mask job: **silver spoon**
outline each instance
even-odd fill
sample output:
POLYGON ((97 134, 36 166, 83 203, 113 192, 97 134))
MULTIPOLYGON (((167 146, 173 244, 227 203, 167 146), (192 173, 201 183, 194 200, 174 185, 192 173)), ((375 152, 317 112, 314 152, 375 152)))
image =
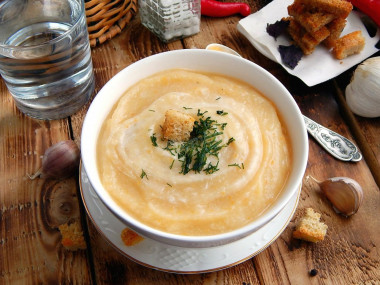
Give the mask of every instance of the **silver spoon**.
MULTIPOLYGON (((319 144, 328 152, 333 156, 338 159, 345 161, 352 161, 356 162, 361 160, 362 156, 355 144, 348 139, 341 135, 315 122, 309 118, 303 115, 306 128, 309 134, 314 137, 319 144)), ((208 50, 213 50, 225 52, 236 55, 241 57, 241 55, 232 49, 220 44, 210 44, 205 48, 208 50)))
POLYGON ((306 128, 309 134, 315 138, 325 150, 327 150, 330 154, 338 159, 345 161, 352 161, 356 162, 361 160, 362 156, 357 147, 350 140, 339 134, 319 124, 307 117, 303 115, 306 128))

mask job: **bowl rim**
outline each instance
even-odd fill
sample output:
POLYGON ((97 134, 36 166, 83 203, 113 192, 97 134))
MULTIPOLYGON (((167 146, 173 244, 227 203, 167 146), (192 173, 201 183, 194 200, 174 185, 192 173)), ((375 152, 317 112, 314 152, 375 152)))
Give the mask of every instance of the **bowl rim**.
MULTIPOLYGON (((289 201, 300 185, 306 168, 308 155, 308 138, 302 115, 294 99, 281 82, 265 69, 246 59, 218 51, 199 49, 183 49, 163 52, 138 60, 117 73, 103 86, 94 99, 89 108, 83 123, 81 137, 81 153, 83 165, 88 175, 89 181, 101 200, 111 212, 128 226, 142 235, 166 243, 183 246, 192 246, 203 247, 219 245, 242 238, 265 224, 275 217, 278 213, 289 201), (102 185, 97 171, 96 160, 97 137, 98 137, 105 118, 109 115, 113 106, 126 91, 130 87, 140 80, 163 70, 180 67, 183 63, 173 61, 173 59, 182 59, 186 58, 186 66, 181 68, 203 71, 213 70, 212 73, 226 75, 238 79, 251 85, 246 79, 252 75, 242 74, 243 78, 235 76, 219 68, 226 64, 237 64, 241 67, 251 69, 259 79, 271 86, 254 87, 267 97, 267 94, 262 89, 270 90, 275 89, 287 104, 293 113, 294 121, 291 126, 287 125, 287 129, 297 128, 297 139, 290 135, 293 153, 293 167, 286 186, 277 198, 275 203, 264 211, 257 219, 243 227, 224 233, 205 236, 188 236, 169 233, 148 226, 127 214, 110 196, 102 185), (296 149, 303 154, 296 156, 294 143, 298 144, 296 149), (158 63, 166 62, 165 68, 160 67, 158 63), (100 121, 100 123, 94 127, 94 121, 100 121), (150 71, 145 71, 148 65, 150 71), (215 70, 221 70, 221 72, 215 72, 215 70), (193 59, 199 62, 190 61, 193 59), (92 155, 96 156, 91 160, 92 155), (128 87, 123 89, 123 85, 128 87), (297 169, 294 168, 297 163, 297 169)), ((280 107, 275 104, 282 116, 282 120, 286 121, 280 107)))

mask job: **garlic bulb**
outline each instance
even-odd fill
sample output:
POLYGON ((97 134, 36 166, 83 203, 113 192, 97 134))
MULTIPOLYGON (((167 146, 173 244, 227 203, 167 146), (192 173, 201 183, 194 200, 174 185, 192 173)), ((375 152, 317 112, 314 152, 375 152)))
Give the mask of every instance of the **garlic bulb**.
POLYGON ((345 92, 347 103, 352 112, 360 116, 369 118, 380 117, 380 56, 377 57, 369 58, 359 65, 355 71, 350 83, 347 87, 345 92))

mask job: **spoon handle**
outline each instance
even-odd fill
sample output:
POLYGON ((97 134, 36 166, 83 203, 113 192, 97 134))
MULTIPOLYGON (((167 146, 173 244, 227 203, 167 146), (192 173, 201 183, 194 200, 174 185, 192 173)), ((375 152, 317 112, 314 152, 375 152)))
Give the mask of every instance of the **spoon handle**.
POLYGON ((336 158, 345 161, 354 161, 356 162, 361 160, 362 156, 357 147, 349 140, 343 136, 317 123, 305 116, 303 116, 304 120, 308 133, 316 139, 321 145, 327 151, 336 158))

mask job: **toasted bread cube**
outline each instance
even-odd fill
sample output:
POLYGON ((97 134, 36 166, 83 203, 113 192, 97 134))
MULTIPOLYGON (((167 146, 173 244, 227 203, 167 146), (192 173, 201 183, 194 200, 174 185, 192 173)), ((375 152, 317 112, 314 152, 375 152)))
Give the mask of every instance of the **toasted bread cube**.
POLYGON ((295 20, 304 27, 307 32, 311 33, 315 32, 332 21, 333 21, 336 16, 332 14, 323 12, 314 12, 308 11, 304 5, 298 2, 296 2, 289 6, 288 7, 288 14, 294 17, 295 20))
POLYGON ((340 60, 345 58, 348 56, 358 53, 360 53, 363 49, 365 45, 365 39, 362 34, 361 31, 355 31, 340 38, 336 41, 334 46, 332 52, 335 57, 336 58, 340 60))
POLYGON ((68 223, 60 225, 58 228, 62 236, 62 238, 61 242, 64 247, 65 248, 72 251, 75 251, 79 249, 86 249, 86 243, 84 239, 83 233, 80 226, 79 222, 75 221, 74 223, 68 224, 68 223))
POLYGON ((320 221, 321 215, 313 210, 312 208, 307 208, 303 217, 299 221, 296 226, 296 230, 292 233, 294 238, 300 239, 312 242, 318 242, 324 240, 327 230, 328 226, 320 221))
POLYGON ((337 17, 341 17, 346 18, 352 10, 353 8, 352 4, 348 1, 344 0, 296 0, 295 2, 305 5, 309 9, 315 9, 316 11, 330 13, 336 15, 337 17))
POLYGON ((329 36, 330 34, 329 30, 324 26, 318 30, 312 33, 306 33, 304 36, 305 39, 310 39, 310 41, 316 42, 317 46, 319 44, 329 36))
POLYGON ((326 27, 322 27, 318 30, 315 32, 311 34, 306 31, 296 20, 292 19, 290 22, 288 30, 290 35, 296 43, 302 50, 305 55, 311 54, 314 50, 316 46, 328 37, 330 33, 326 27))
POLYGON ((302 39, 305 33, 303 28, 302 27, 298 22, 293 19, 292 19, 289 24, 288 31, 295 44, 300 47, 305 55, 311 54, 314 50, 315 49, 315 45, 308 45, 304 43, 302 39))
POLYGON ((165 120, 162 129, 163 136, 165 139, 178 142, 183 141, 187 141, 190 137, 191 132, 192 132, 195 120, 192 116, 175 110, 168 110, 165 114, 165 120))
POLYGON ((323 41, 323 43, 326 47, 331 48, 335 45, 336 41, 337 40, 338 40, 341 34, 345 27, 346 23, 347 22, 345 18, 336 18, 326 26, 329 31, 330 31, 330 35, 323 41))

